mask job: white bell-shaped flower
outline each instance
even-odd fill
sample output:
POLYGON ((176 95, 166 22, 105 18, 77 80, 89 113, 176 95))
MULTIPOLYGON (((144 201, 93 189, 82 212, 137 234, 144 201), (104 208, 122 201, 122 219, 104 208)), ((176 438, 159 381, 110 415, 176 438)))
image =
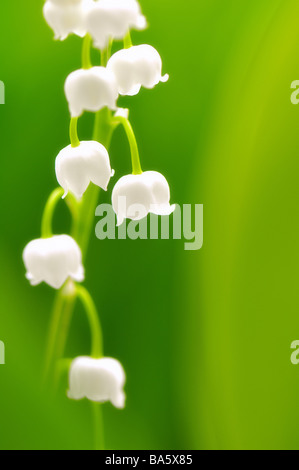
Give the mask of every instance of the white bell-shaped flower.
POLYGON ((64 197, 70 191, 75 195, 77 199, 80 199, 91 182, 105 190, 106 190, 111 177, 115 173, 111 169, 109 155, 105 147, 101 144, 95 141, 83 141, 76 147, 68 146, 61 151, 56 158, 55 167, 56 175, 58 182, 65 192, 64 197))
POLYGON ((125 218, 135 220, 139 220, 145 217, 149 212, 158 215, 170 215, 175 209, 175 205, 170 205, 170 191, 168 183, 163 175, 154 171, 148 171, 138 175, 127 175, 121 178, 116 184, 113 189, 112 196, 112 202, 113 208, 117 216, 117 226, 121 225, 125 218))
POLYGON ((86 398, 92 401, 101 403, 109 401, 117 408, 124 408, 125 402, 125 395, 123 389, 125 382, 125 373, 120 362, 112 358, 105 358, 95 359, 90 357, 83 356, 75 358, 70 366, 69 377, 69 389, 67 393, 68 397, 72 399, 78 400, 86 398))
POLYGON ((128 120, 129 116, 129 109, 127 108, 117 108, 116 112, 114 113, 114 117, 120 117, 124 118, 128 120))
POLYGON ((55 39, 65 40, 69 34, 75 34, 82 37, 86 34, 86 25, 85 16, 87 12, 87 7, 91 0, 46 0, 43 9, 44 18, 48 24, 53 30, 55 35, 55 39))
POLYGON ((44 281, 55 289, 59 289, 69 277, 76 281, 80 282, 84 280, 84 269, 82 265, 82 257, 80 248, 73 238, 67 235, 58 235, 50 238, 32 240, 25 248, 23 252, 23 260, 27 271, 26 278, 30 281, 31 285, 37 285, 44 281))
POLYGON ((160 82, 167 82, 169 75, 162 76, 162 61, 160 56, 156 49, 149 45, 137 45, 117 52, 108 60, 107 68, 112 71, 116 78, 119 93, 122 95, 127 95, 132 96, 137 94, 140 90, 141 86, 150 89, 152 88, 160 82))
POLYGON ((87 29, 93 38, 95 46, 100 49, 104 49, 108 45, 109 39, 114 39, 119 40, 123 39, 127 32, 131 29, 143 30, 147 25, 146 19, 141 13, 140 6, 136 0, 101 0, 97 2, 92 2, 89 6, 86 18, 86 23, 87 29))
POLYGON ((116 102, 118 95, 117 84, 114 75, 111 71, 104 67, 99 66, 88 69, 80 69, 71 73, 67 78, 65 82, 65 92, 70 111, 72 117, 79 117, 82 113, 84 111, 96 112, 105 107, 115 110, 117 109, 116 102))

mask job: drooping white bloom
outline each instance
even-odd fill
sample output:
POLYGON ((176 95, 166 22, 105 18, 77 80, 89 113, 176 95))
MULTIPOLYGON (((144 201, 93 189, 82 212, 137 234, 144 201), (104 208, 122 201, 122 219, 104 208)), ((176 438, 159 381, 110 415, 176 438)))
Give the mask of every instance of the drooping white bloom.
POLYGON ((72 117, 79 117, 82 113, 84 111, 96 112, 105 107, 115 110, 116 108, 116 101, 118 97, 118 92, 115 77, 111 71, 104 67, 93 67, 89 69, 80 69, 71 73, 67 78, 65 82, 65 92, 70 111, 72 117))
POLYGON ((73 238, 67 235, 59 235, 49 238, 32 240, 25 248, 23 252, 23 259, 27 272, 26 277, 30 282, 34 286, 39 284, 45 282, 55 289, 59 289, 69 277, 79 282, 84 281, 84 269, 82 265, 82 259, 81 250, 73 238))
POLYGON ((139 30, 144 29, 147 25, 146 19, 141 13, 140 6, 136 0, 100 0, 100 1, 90 3, 86 17, 86 23, 87 29, 93 38, 95 46, 100 49, 104 49, 108 45, 109 39, 114 39, 119 40, 123 39, 127 32, 133 28, 139 30))
POLYGON ((156 49, 149 45, 137 45, 117 52, 108 60, 107 68, 112 71, 116 78, 119 93, 122 95, 127 95, 132 96, 137 94, 140 90, 141 86, 151 89, 160 82, 166 82, 170 76, 166 75, 162 76, 162 61, 160 56, 156 49))
POLYGON ((73 147, 70 145, 60 151, 56 159, 55 165, 56 175, 58 182, 65 192, 64 197, 70 191, 75 195, 77 199, 80 199, 91 182, 105 190, 106 190, 111 177, 115 173, 111 169, 109 155, 105 147, 101 144, 95 141, 82 141, 78 147, 73 147))
POLYGON ((129 218, 133 220, 139 220, 146 216, 149 212, 158 215, 170 215, 175 209, 175 205, 170 205, 170 190, 167 181, 163 175, 154 171, 148 171, 138 175, 127 175, 121 178, 116 184, 113 189, 112 196, 112 202, 113 208, 117 216, 117 226, 121 225, 125 218, 129 218))
POLYGON ((86 34, 86 23, 85 18, 87 11, 87 7, 91 0, 46 0, 43 9, 44 18, 52 29, 54 29, 55 39, 65 40, 69 34, 75 34, 82 37, 86 34))
POLYGON ((77 400, 87 398, 92 401, 101 403, 109 401, 117 408, 124 408, 125 402, 125 395, 123 389, 125 382, 125 373, 120 362, 112 358, 106 358, 95 359, 90 357, 82 356, 74 359, 71 365, 69 373, 69 389, 67 393, 69 398, 77 400))

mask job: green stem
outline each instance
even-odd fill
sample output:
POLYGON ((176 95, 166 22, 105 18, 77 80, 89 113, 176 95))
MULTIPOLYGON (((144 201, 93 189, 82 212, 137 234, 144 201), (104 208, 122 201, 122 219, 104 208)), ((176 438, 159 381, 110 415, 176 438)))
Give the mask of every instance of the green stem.
POLYGON ((75 301, 75 289, 72 281, 67 281, 64 285, 58 292, 54 303, 47 344, 45 363, 43 378, 43 385, 45 386, 48 378, 51 376, 55 369, 55 362, 59 355, 63 353, 65 342, 64 340, 70 319, 70 315, 66 315, 65 312, 70 312, 70 305, 73 305, 75 301), (62 315, 63 311, 65 315, 62 315))
MULTIPOLYGON (((82 250, 83 260, 85 259, 86 255, 95 214, 95 209, 98 202, 100 191, 98 186, 91 184, 90 185, 83 197, 80 208, 80 214, 76 232, 76 238, 82 250)), ((93 135, 93 139, 103 144, 108 150, 109 148, 113 133, 116 126, 112 121, 111 111, 107 108, 104 108, 97 113, 95 119, 95 125, 93 135)))
POLYGON ((78 123, 78 117, 72 117, 70 121, 70 127, 69 132, 70 136, 71 146, 74 148, 78 147, 80 145, 80 141, 78 137, 78 129, 77 131, 78 123))
POLYGON ((107 62, 110 58, 112 53, 113 42, 113 39, 110 38, 109 41, 107 48, 107 62))
POLYGON ((87 290, 82 285, 77 285, 77 296, 81 301, 85 309, 89 323, 90 327, 91 335, 91 344, 92 342, 91 351, 91 356, 95 358, 101 358, 103 355, 103 338, 101 326, 98 315, 96 307, 91 296, 87 290))
POLYGON ((124 38, 123 42, 124 44, 124 48, 127 49, 133 46, 130 33, 130 31, 129 29, 125 37, 124 38))
POLYGON ((101 52, 101 66, 106 67, 107 64, 110 57, 111 57, 111 53, 112 49, 113 41, 114 40, 110 39, 108 44, 106 48, 104 48, 101 52))
POLYGON ((52 359, 55 352, 55 344, 60 322, 61 320, 61 315, 63 308, 64 301, 64 297, 61 289, 56 296, 53 308, 53 313, 50 324, 47 344, 45 362, 43 373, 43 386, 45 386, 47 379, 51 373, 52 363, 52 359))
POLYGON ((89 33, 84 38, 83 42, 82 53, 82 68, 86 70, 92 67, 91 58, 90 54, 91 50, 92 39, 89 33))
POLYGON ((76 289, 74 285, 71 285, 71 290, 65 297, 65 302, 62 311, 57 339, 56 340, 54 355, 53 360, 54 364, 62 358, 64 354, 70 325, 76 301, 76 289))
POLYGON ((95 446, 95 450, 105 450, 104 437, 103 425, 102 408, 101 404, 94 402, 91 403, 93 412, 94 426, 95 446))
MULTIPOLYGON (((56 295, 52 316, 50 331, 50 337, 46 355, 45 376, 49 377, 51 373, 51 365, 57 360, 61 359, 63 353, 72 314, 75 304, 75 300, 70 297, 64 297, 63 303, 61 299, 63 287, 56 295), (62 329, 60 326, 63 319, 62 329)), ((76 217, 72 233, 81 248, 83 259, 85 259, 86 255, 96 207, 99 195, 99 188, 92 183, 82 198, 81 206, 77 205, 79 212, 76 217)), ((113 132, 116 126, 111 119, 111 112, 106 108, 97 113, 95 120, 95 124, 93 138, 103 144, 108 150, 113 132)), ((57 188, 59 189, 60 198, 63 192, 61 188, 57 188)), ((51 225, 48 221, 46 225, 51 225)), ((50 218, 46 217, 47 221, 50 218)), ((52 218, 53 210, 51 216, 52 218)))
POLYGON ((110 146, 111 141, 114 130, 116 126, 112 120, 112 115, 111 111, 107 107, 96 113, 95 118, 95 122, 93 134, 93 139, 101 143, 107 148, 110 146))
POLYGON ((133 129, 129 120, 123 117, 119 116, 114 119, 114 122, 118 122, 122 124, 126 133, 129 143, 131 152, 132 166, 132 172, 135 176, 136 175, 142 174, 141 164, 140 163, 140 159, 137 142, 136 139, 133 129))
POLYGON ((65 199, 66 204, 72 217, 72 227, 71 234, 74 238, 74 229, 78 223, 79 211, 80 204, 72 193, 68 193, 65 199))
MULTIPOLYGON (((57 294, 52 315, 52 325, 50 329, 50 336, 46 358, 45 374, 50 378, 51 368, 48 364, 52 365, 62 358, 68 333, 70 321, 75 307, 75 302, 76 298, 72 296, 68 296, 61 301, 62 289, 57 294)), ((95 210, 99 196, 99 189, 96 185, 91 184, 82 199, 80 206, 78 204, 79 212, 74 222, 72 233, 74 237, 80 245, 82 251, 83 259, 85 258, 94 219, 95 210)), ((116 124, 112 120, 111 111, 105 108, 96 114, 93 138, 104 145, 108 151, 114 129, 116 128, 116 124)), ((97 403, 94 407, 94 412, 96 443, 99 443, 99 449, 104 449, 103 439, 101 411, 97 403)), ((90 48, 91 42, 90 38, 85 37, 82 53, 82 68, 91 68, 90 55, 90 48)), ((98 332, 98 339, 94 339, 94 343, 95 353, 101 353, 101 337, 98 332)), ((105 62, 109 59, 111 51, 112 41, 106 53, 105 62)), ((47 232, 49 224, 48 221, 49 217, 45 217, 45 232, 47 232)))
POLYGON ((63 358, 58 361, 55 370, 55 375, 54 379, 55 387, 56 388, 58 384, 59 384, 65 374, 67 376, 69 372, 71 364, 73 359, 67 358, 63 358))
POLYGON ((54 190, 50 195, 45 206, 44 212, 42 218, 41 230, 41 234, 42 238, 50 238, 52 235, 52 223, 54 212, 58 202, 60 201, 64 193, 63 189, 59 187, 54 190))
MULTIPOLYGON (((54 190, 50 195, 45 206, 42 218, 41 229, 41 234, 42 238, 50 238, 53 234, 52 226, 53 218, 56 207, 58 203, 61 199, 64 193, 63 189, 59 187, 54 190)), ((66 198, 66 202, 72 216, 74 222, 78 219, 78 203, 74 196, 69 193, 66 198)))

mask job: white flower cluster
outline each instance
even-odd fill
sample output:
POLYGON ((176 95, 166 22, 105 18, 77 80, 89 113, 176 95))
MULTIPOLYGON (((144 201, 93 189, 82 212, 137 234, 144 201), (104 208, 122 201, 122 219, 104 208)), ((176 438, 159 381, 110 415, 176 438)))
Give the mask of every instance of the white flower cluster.
POLYGON ((146 28, 147 24, 145 17, 142 14, 137 0, 46 0, 43 10, 44 16, 48 24, 53 30, 55 35, 55 39, 65 40, 69 34, 74 34, 82 37, 88 32, 92 37, 97 48, 103 49, 107 46, 110 39, 119 40, 123 39, 127 32, 131 29, 141 30, 146 28))
MULTIPOLYGON (((106 107, 115 112, 114 119, 127 120, 127 111, 116 107, 119 95, 136 95, 142 87, 150 89, 159 83, 168 81, 168 75, 162 76, 162 61, 158 52, 148 44, 128 47, 117 52, 108 60, 107 65, 80 69, 71 73, 65 81, 65 93, 72 120, 76 120, 84 111, 97 112, 106 107)), ((111 40, 122 40, 132 28, 139 30, 146 28, 146 19, 142 14, 137 0, 46 0, 43 11, 46 20, 55 33, 55 38, 62 40, 72 33, 82 37, 89 33, 95 47, 105 50, 111 40)), ((31 241, 24 250, 23 259, 27 271, 26 276, 33 286, 45 282, 55 289, 60 289, 68 278, 78 282, 84 281, 84 270, 80 248, 74 239, 67 235, 58 235, 31 241)), ((58 183, 64 190, 64 198, 69 192, 79 201, 91 182, 106 191, 113 173, 107 149, 101 143, 94 141, 82 141, 62 149, 56 158, 55 170, 58 183)), ((112 190, 112 204, 117 217, 117 225, 122 224, 125 219, 140 220, 150 212, 159 215, 170 215, 176 206, 170 204, 170 191, 168 183, 162 174, 154 171, 143 172, 139 172, 121 177, 112 190)), ((125 399, 123 389, 125 374, 119 362, 110 358, 77 357, 73 362, 70 369, 68 397, 75 399, 87 398, 93 401, 102 402, 109 400, 118 408, 123 408, 125 399)))
POLYGON ((78 117, 85 111, 95 112, 107 107, 113 110, 117 109, 116 102, 119 95, 125 95, 132 96, 138 94, 142 86, 146 88, 151 89, 160 82, 166 82, 170 76, 166 75, 162 76, 162 61, 158 52, 151 45, 138 45, 116 52, 110 59, 106 67, 92 67, 89 69, 80 69, 73 72, 68 76, 65 82, 65 92, 69 107, 70 112, 72 117, 78 117))

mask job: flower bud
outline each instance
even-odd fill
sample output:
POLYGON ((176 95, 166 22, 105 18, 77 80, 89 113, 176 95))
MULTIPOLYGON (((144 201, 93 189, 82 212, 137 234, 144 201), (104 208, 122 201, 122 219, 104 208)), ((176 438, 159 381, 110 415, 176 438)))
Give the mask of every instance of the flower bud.
POLYGON ((120 50, 113 55, 108 62, 107 67, 115 75, 119 94, 132 96, 137 94, 140 90, 141 86, 151 89, 160 82, 166 82, 170 76, 166 75, 162 76, 162 61, 158 52, 151 45, 140 45, 136 46, 133 46, 127 49, 120 50))
POLYGON ((80 69, 71 73, 67 78, 65 84, 65 92, 70 111, 72 117, 79 117, 83 111, 97 112, 106 106, 112 110, 116 110, 116 101, 118 97, 117 85, 113 73, 104 67, 93 67, 89 69, 80 69))
POLYGON ((46 0, 43 9, 44 18, 48 24, 53 30, 55 35, 55 39, 65 40, 69 34, 75 34, 82 37, 86 34, 85 15, 87 11, 87 6, 90 2, 90 0, 46 0))
POLYGON ((105 147, 101 144, 95 141, 82 141, 78 147, 73 147, 70 145, 60 151, 56 159, 55 165, 56 175, 58 182, 65 192, 64 197, 70 191, 75 195, 77 199, 80 199, 86 190, 90 182, 106 190, 111 177, 115 173, 111 169, 109 155, 105 147))
POLYGON ((163 175, 154 171, 148 171, 138 175, 127 175, 121 178, 116 184, 113 189, 112 196, 112 202, 113 208, 117 216, 117 226, 121 225, 125 218, 129 218, 133 220, 139 220, 151 213, 158 215, 170 215, 175 209, 175 205, 170 205, 170 190, 167 181, 163 175))
POLYGON ((144 29, 147 25, 145 17, 141 13, 140 6, 136 0, 102 0, 98 2, 92 2, 89 6, 86 18, 86 23, 87 29, 93 38, 95 46, 101 50, 108 46, 109 39, 114 39, 119 40, 123 39, 127 32, 133 28, 139 30, 144 29))
POLYGON ((84 269, 82 265, 82 259, 81 250, 73 238, 67 235, 58 235, 50 238, 32 240, 25 248, 23 252, 23 260, 27 271, 26 278, 30 281, 31 285, 37 285, 44 281, 52 287, 56 289, 60 288, 69 277, 79 282, 84 281, 84 269))
POLYGON ((86 398, 92 401, 101 403, 109 401, 117 408, 124 408, 125 402, 125 395, 123 389, 125 381, 125 373, 121 364, 116 359, 106 358, 95 359, 90 357, 82 356, 74 359, 71 365, 69 373, 69 389, 67 394, 70 399, 80 400, 86 398))

